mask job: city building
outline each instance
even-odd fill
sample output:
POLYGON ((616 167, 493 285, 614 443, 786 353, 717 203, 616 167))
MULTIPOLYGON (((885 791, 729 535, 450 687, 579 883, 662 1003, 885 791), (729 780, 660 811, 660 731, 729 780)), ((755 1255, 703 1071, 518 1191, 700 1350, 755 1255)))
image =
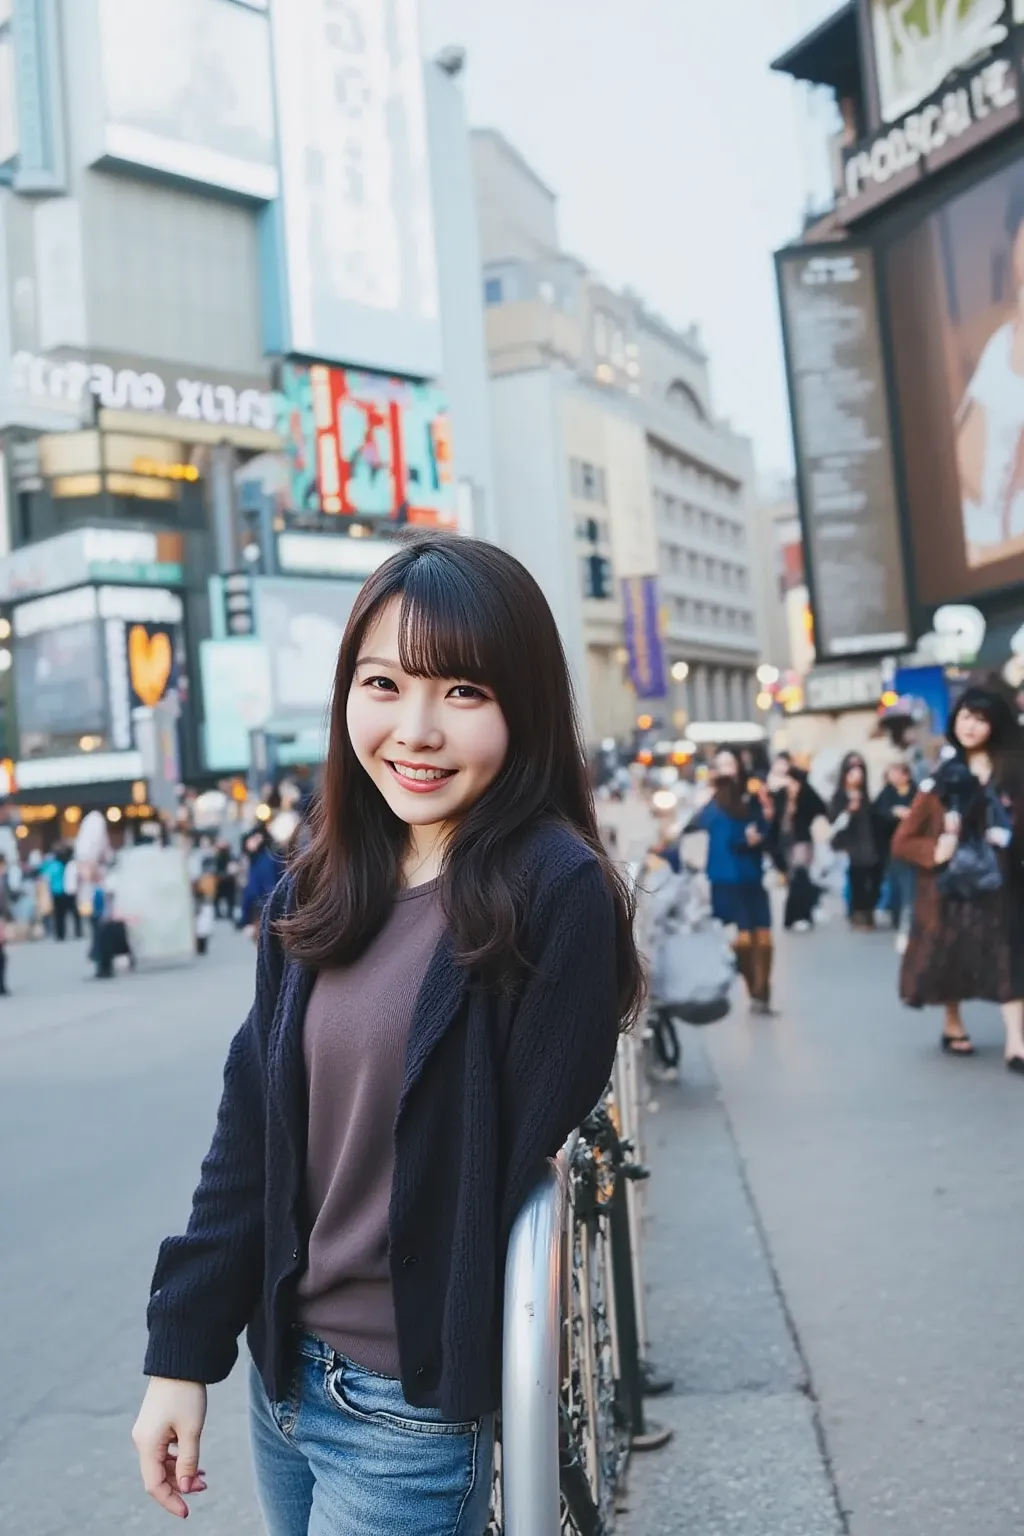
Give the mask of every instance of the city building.
POLYGON ((476 207, 457 52, 423 62, 415 7, 400 0, 349 0, 350 29, 338 27, 329 0, 146 0, 22 0, 0 5, 0 602, 12 631, 0 653, 0 698, 19 802, 61 811, 98 803, 123 812, 163 792, 152 759, 154 710, 176 715, 159 773, 194 783, 248 768, 252 733, 260 731, 281 760, 317 757, 336 644, 359 585, 403 526, 491 529, 495 518, 476 207))
POLYGON ((493 130, 475 130, 473 138, 497 477, 499 538, 536 571, 556 611, 576 675, 590 739, 629 735, 644 715, 667 733, 724 723, 757 735, 755 671, 759 653, 750 541, 753 468, 750 444, 714 416, 708 360, 695 331, 678 332, 650 312, 634 294, 615 292, 559 246, 557 198, 511 144, 493 130))
POLYGON ((848 0, 773 65, 832 104, 828 119, 819 111, 818 161, 831 167, 828 194, 776 258, 793 424, 798 496, 817 654, 807 699, 877 704, 879 692, 926 702, 936 732, 944 712, 932 686, 937 660, 997 666, 1019 680, 1024 639, 1024 391, 1021 387, 1021 294, 1024 289, 1024 6, 1017 0, 915 7, 912 24, 899 0, 848 0))

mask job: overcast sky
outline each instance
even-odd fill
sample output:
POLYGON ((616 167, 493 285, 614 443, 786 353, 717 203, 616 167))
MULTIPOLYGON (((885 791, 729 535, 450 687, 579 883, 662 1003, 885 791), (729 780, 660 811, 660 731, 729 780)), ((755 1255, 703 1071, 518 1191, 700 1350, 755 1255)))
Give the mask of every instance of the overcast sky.
POLYGON ((510 138, 559 197, 562 244, 616 286, 631 286, 668 320, 681 326, 697 321, 711 356, 716 411, 754 438, 760 471, 786 468, 792 460, 770 253, 798 230, 809 174, 798 128, 795 84, 768 72, 768 61, 835 7, 839 0, 422 0, 425 44, 429 53, 455 42, 469 51, 465 85, 471 123, 497 128, 510 138))

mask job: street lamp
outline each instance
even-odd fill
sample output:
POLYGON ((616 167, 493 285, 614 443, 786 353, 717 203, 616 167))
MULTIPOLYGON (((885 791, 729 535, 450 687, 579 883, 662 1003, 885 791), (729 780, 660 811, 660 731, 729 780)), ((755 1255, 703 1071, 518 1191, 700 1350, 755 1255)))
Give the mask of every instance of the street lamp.
POLYGON ((671 676, 674 681, 678 683, 682 683, 686 681, 689 675, 690 668, 687 662, 679 660, 672 664, 671 671, 671 676))
POLYGON ((768 688, 773 686, 779 682, 780 678, 780 673, 778 668, 769 664, 764 664, 758 667, 756 674, 757 680, 763 687, 768 688))

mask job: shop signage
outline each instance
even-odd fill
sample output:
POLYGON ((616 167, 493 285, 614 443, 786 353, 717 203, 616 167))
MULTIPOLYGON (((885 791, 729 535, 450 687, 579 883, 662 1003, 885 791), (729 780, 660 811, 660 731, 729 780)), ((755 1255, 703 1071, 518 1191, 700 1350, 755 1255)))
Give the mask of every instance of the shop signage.
POLYGON ((1014 53, 1008 46, 973 69, 958 76, 928 100, 845 155, 842 215, 850 221, 1021 120, 1021 87, 1014 53))
POLYGON ((16 763, 15 776, 19 789, 25 791, 134 780, 141 778, 143 774, 142 754, 135 749, 73 756, 25 759, 16 763))
POLYGON ((973 65, 1005 44, 1012 26, 1024 20, 1023 0, 861 0, 861 27, 869 42, 868 51, 880 120, 894 124, 941 88, 950 76, 973 65))
POLYGON ((173 368, 157 365, 141 369, 114 361, 48 357, 20 351, 12 359, 12 386, 15 393, 39 403, 82 409, 93 400, 106 409, 162 414, 209 425, 241 426, 273 431, 276 422, 273 392, 253 385, 201 377, 182 376, 173 368))
POLYGON ((323 534, 284 532, 277 537, 277 566, 283 574, 335 575, 346 578, 366 578, 401 547, 399 543, 376 539, 358 539, 333 533, 323 534))
POLYGON ((821 670, 813 669, 804 680, 804 708, 813 712, 836 712, 861 708, 876 708, 883 689, 882 670, 880 664, 867 667, 821 670))
POLYGON ((85 528, 74 530, 22 548, 0 559, 0 602, 9 602, 100 581, 163 586, 179 586, 183 578, 183 539, 181 534, 130 530, 85 528))

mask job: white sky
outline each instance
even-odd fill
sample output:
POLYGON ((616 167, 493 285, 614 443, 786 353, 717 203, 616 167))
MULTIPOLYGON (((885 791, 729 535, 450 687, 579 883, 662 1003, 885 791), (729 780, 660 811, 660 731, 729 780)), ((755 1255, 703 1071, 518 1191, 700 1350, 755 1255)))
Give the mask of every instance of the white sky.
POLYGON ((562 244, 615 286, 630 286, 669 321, 681 326, 696 320, 711 358, 716 411, 754 439, 760 471, 788 468, 792 460, 771 252, 796 234, 808 187, 794 82, 768 73, 768 61, 838 5, 838 0, 422 0, 424 41, 428 53, 457 42, 469 51, 465 85, 471 123, 501 129, 559 196, 562 244))

